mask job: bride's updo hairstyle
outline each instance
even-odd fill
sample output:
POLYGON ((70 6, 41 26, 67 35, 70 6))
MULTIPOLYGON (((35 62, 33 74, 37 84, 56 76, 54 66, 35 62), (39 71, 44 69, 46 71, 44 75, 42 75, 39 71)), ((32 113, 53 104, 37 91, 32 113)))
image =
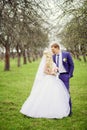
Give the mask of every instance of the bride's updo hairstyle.
POLYGON ((45 55, 51 54, 52 55, 51 51, 47 48, 46 48, 43 53, 45 55))
POLYGON ((47 48, 46 48, 43 53, 43 55, 45 55, 47 60, 50 61, 48 60, 52 60, 52 52, 47 48))

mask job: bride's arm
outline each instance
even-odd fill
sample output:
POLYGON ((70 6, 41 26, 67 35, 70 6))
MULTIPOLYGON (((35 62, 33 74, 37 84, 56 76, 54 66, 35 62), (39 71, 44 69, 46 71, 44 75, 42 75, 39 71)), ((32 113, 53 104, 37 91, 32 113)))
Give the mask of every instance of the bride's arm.
POLYGON ((54 66, 54 64, 48 65, 46 64, 44 68, 44 73, 47 74, 52 75, 56 75, 57 73, 58 67, 54 66))
POLYGON ((47 74, 51 75, 49 74, 51 74, 51 70, 49 66, 45 65, 44 69, 44 73, 47 74))

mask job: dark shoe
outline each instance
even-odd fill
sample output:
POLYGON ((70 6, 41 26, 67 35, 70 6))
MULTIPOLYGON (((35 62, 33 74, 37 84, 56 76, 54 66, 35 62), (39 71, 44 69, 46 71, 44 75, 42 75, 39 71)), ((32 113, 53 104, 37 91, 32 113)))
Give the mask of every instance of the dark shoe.
POLYGON ((71 117, 72 116, 72 112, 70 112, 68 116, 71 117))

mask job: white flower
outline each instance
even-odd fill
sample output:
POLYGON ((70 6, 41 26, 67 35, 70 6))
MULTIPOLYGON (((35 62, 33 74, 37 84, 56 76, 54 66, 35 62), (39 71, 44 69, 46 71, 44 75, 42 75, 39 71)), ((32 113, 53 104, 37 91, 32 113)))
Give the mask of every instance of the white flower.
POLYGON ((66 62, 67 60, 67 58, 64 58, 63 61, 66 62))

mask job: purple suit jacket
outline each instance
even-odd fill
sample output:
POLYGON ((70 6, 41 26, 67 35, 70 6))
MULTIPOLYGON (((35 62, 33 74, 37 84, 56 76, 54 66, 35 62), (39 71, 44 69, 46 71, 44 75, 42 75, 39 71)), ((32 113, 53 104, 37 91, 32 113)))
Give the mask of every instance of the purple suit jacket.
MULTIPOLYGON (((69 77, 72 77, 73 76, 74 64, 71 56, 69 52, 64 52, 66 51, 62 52, 62 62, 64 67, 66 71, 69 75, 69 77)), ((53 60, 56 64, 56 55, 53 55, 53 60)))

